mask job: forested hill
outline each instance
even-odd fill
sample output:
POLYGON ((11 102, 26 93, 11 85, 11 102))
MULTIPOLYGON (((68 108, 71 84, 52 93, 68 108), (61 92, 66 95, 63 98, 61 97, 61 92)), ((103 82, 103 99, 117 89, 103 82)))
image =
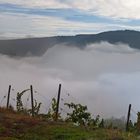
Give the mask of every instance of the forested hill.
POLYGON ((29 55, 36 56, 40 56, 44 54, 47 50, 47 49, 56 45, 63 44, 65 44, 71 46, 75 46, 80 48, 84 48, 87 44, 96 43, 103 41, 106 41, 113 44, 120 43, 128 44, 130 47, 140 49, 140 32, 138 31, 124 30, 120 31, 110 31, 97 34, 84 35, 68 36, 57 36, 53 37, 35 38, 18 39, 10 40, 0 40, 0 52, 1 54, 5 54, 11 56, 25 56, 29 55))

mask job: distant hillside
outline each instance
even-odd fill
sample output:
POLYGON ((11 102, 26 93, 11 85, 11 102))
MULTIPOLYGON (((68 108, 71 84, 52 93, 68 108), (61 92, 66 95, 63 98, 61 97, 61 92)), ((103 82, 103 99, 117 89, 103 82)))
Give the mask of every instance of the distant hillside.
POLYGON ((106 41, 113 44, 117 43, 121 43, 128 44, 130 47, 140 49, 140 32, 136 31, 125 30, 123 31, 110 31, 97 34, 85 35, 67 36, 45 37, 47 38, 30 38, 24 39, 6 40, 0 40, 0 52, 1 54, 5 54, 11 56, 25 56, 29 55, 36 56, 40 56, 44 54, 47 50, 49 48, 55 45, 61 44, 65 44, 71 46, 73 45, 76 46, 80 48, 84 48, 87 44, 96 43, 103 41, 106 41))

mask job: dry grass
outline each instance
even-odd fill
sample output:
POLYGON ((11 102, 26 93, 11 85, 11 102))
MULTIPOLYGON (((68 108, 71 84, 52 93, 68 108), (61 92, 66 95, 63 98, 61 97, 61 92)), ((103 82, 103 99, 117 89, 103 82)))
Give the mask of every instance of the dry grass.
POLYGON ((22 114, 19 114, 17 113, 13 110, 8 109, 8 110, 4 108, 0 108, 0 136, 11 136, 20 134, 25 133, 29 129, 37 125, 38 123, 39 125, 40 120, 38 118, 34 118, 30 116, 22 114))
POLYGON ((126 133, 118 130, 102 129, 92 130, 86 130, 83 128, 74 126, 71 124, 63 122, 45 122, 40 119, 36 117, 32 117, 28 115, 18 113, 13 110, 8 110, 4 108, 0 108, 0 140, 48 140, 88 140, 86 139, 95 140, 136 140, 135 136, 134 135, 130 133, 126 133))

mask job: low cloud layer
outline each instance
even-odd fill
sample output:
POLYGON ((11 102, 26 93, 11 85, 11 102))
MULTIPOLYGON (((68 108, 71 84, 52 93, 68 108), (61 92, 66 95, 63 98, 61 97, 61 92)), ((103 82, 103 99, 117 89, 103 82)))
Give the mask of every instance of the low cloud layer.
MULTIPOLYGON (((8 85, 11 84, 15 90, 11 94, 12 98, 15 98, 15 93, 20 90, 27 88, 32 84, 37 92, 34 97, 42 102, 45 109, 49 106, 51 98, 57 94, 58 84, 62 82, 62 96, 61 107, 64 108, 62 104, 66 101, 68 102, 72 101, 81 103, 87 105, 90 111, 95 115, 99 114, 104 117, 109 117, 114 116, 118 117, 126 115, 127 113, 128 104, 131 103, 136 110, 140 110, 139 94, 140 88, 139 84, 140 82, 140 67, 139 63, 140 55, 140 51, 131 48, 127 45, 119 44, 113 45, 106 42, 101 42, 103 43, 89 45, 83 50, 79 49, 76 47, 60 46, 56 46, 51 48, 41 57, 30 57, 17 59, 8 57, 3 55, 0 56, 0 62, 1 66, 0 73, 0 83, 1 87, 0 91, 1 95, 1 100, 7 92, 8 85), (69 92, 70 96, 67 96, 69 92)), ((6 104, 6 99, 1 104, 6 104)), ((15 103, 11 98, 11 104, 15 103)))

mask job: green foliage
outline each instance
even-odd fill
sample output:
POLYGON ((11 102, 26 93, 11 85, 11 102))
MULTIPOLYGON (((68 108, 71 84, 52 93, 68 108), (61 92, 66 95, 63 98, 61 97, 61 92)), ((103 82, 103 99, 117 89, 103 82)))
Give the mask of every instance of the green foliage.
POLYGON ((105 127, 104 120, 105 119, 102 119, 99 125, 100 128, 104 128, 105 127))
POLYGON ((128 130, 129 132, 133 132, 137 129, 136 128, 132 121, 130 119, 128 126, 128 130))
POLYGON ((25 90, 21 91, 23 92, 18 92, 17 94, 16 101, 17 99, 16 109, 17 107, 17 112, 23 112, 24 108, 23 106, 22 97, 26 91, 27 93, 27 91, 31 89, 27 89, 25 90))
MULTIPOLYGON (((41 104, 43 103, 39 102, 38 104, 36 100, 34 100, 34 105, 33 109, 34 111, 34 115, 38 115, 40 110, 41 104)), ((28 110, 27 111, 31 116, 32 114, 32 109, 30 109, 28 110)))
POLYGON ((43 103, 39 102, 38 104, 36 100, 35 99, 34 110, 33 108, 35 115, 38 115, 40 110, 41 104, 43 103))
MULTIPOLYGON (((46 116, 48 118, 46 119, 53 120, 53 122, 56 118, 57 102, 55 98, 52 99, 51 107, 48 112, 46 116)), ((58 114, 58 118, 60 119, 61 118, 61 114, 59 112, 58 114)))
POLYGON ((101 119, 100 121, 100 116, 98 114, 95 119, 91 119, 88 124, 88 125, 91 129, 104 128, 105 127, 104 120, 105 119, 101 119))
POLYGON ((137 113, 137 118, 136 129, 139 134, 140 132, 140 112, 137 113))
POLYGON ((92 119, 90 123, 92 123, 92 127, 93 126, 96 128, 98 128, 100 124, 100 116, 98 114, 95 119, 92 119))
POLYGON ((91 115, 88 111, 87 113, 87 106, 83 106, 80 104, 69 103, 71 104, 67 103, 65 103, 65 105, 69 107, 71 110, 72 108, 72 113, 67 113, 68 117, 68 120, 70 120, 75 123, 78 123, 78 125, 84 125, 84 126, 88 124, 91 119, 91 115))
MULTIPOLYGON (((24 90, 22 92, 18 92, 17 95, 17 99, 16 97, 17 101, 17 106, 16 104, 17 112, 18 112, 26 114, 32 114, 32 111, 33 110, 24 108, 22 100, 22 96, 23 96, 25 92, 29 91, 31 89, 28 89, 24 90)), ((34 99, 34 106, 33 111, 34 109, 34 115, 38 115, 39 111, 40 111, 41 103, 37 103, 36 99, 35 101, 34 99)))
MULTIPOLYGON (((32 117, 21 114, 4 109, 1 109, 1 113, 3 114, 3 118, 1 115, 0 124, 0 140, 49 140, 138 140, 137 136, 134 133, 121 131, 116 129, 105 129, 100 128, 92 130, 93 129, 85 129, 85 127, 81 127, 73 125, 71 122, 55 122, 43 121, 39 119, 37 118, 39 117, 32 117)), ((94 118, 94 123, 97 124, 99 123, 99 125, 103 124, 104 120, 100 121, 99 116, 97 116, 95 120, 94 118)))
POLYGON ((90 113, 86 111, 88 110, 87 107, 88 106, 84 106, 80 104, 69 103, 65 103, 66 106, 70 109, 71 109, 72 112, 71 113, 67 113, 68 119, 67 117, 67 121, 71 121, 78 124, 79 125, 88 126, 88 128, 93 129, 100 128, 104 128, 104 122, 103 118, 100 122, 100 117, 98 114, 95 119, 92 118, 90 113))

